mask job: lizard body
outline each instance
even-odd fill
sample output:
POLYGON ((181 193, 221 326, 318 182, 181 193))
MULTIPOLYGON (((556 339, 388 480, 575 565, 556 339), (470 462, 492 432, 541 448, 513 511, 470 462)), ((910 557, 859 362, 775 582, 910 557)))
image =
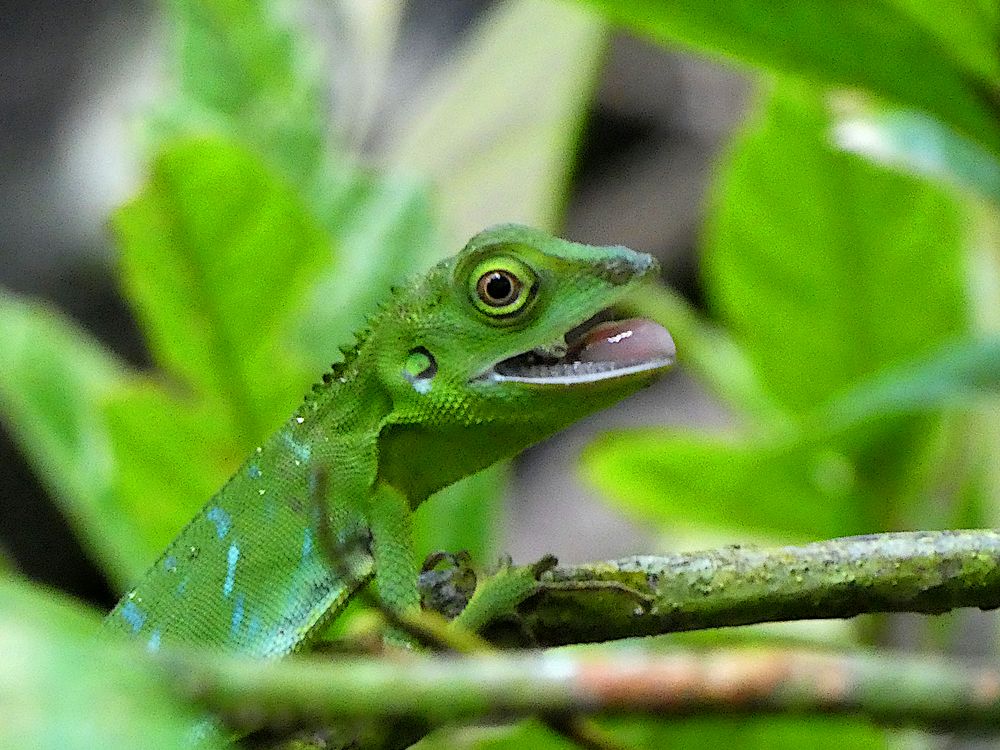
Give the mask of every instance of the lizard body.
POLYGON ((396 291, 372 317, 357 341, 286 424, 256 450, 108 615, 106 627, 144 640, 151 651, 166 643, 210 645, 253 656, 278 656, 303 647, 374 572, 382 600, 400 611, 419 606, 417 571, 409 529, 410 512, 436 490, 516 453, 582 417, 615 402, 647 384, 673 362, 673 344, 665 330, 648 321, 581 325, 657 271, 653 258, 621 247, 593 247, 564 241, 526 227, 507 225, 480 232, 459 254, 434 266, 425 276, 396 291), (317 504, 310 502, 322 471, 330 527, 345 551, 346 571, 333 571, 317 542, 317 504))

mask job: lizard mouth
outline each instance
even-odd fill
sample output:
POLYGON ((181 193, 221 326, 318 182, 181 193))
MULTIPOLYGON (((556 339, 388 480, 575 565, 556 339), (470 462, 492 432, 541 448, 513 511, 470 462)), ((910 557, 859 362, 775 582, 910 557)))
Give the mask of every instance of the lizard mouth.
POLYGON ((617 321, 609 320, 609 313, 604 311, 569 331, 561 340, 546 346, 542 346, 499 362, 485 375, 493 381, 560 385, 572 385, 612 379, 666 368, 674 364, 676 351, 674 343, 668 331, 657 323, 646 319, 636 318, 617 321))

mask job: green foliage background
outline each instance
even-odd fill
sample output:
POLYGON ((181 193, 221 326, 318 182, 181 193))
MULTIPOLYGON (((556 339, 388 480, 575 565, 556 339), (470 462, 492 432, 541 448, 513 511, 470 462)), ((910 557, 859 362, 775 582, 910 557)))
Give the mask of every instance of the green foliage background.
MULTIPOLYGON (((398 20, 398 4, 376 3, 355 18, 356 50, 321 50, 284 3, 169 0, 163 8, 172 43, 173 83, 142 129, 150 165, 145 186, 113 219, 123 287, 144 328, 157 368, 133 372, 61 315, 32 300, 0 293, 0 413, 92 555, 119 587, 139 573, 258 441, 292 409, 388 286, 456 250, 469 235, 502 217, 558 231, 576 145, 612 22, 669 46, 680 44, 759 72, 755 107, 716 168, 701 256, 712 320, 704 319, 665 287, 634 304, 672 328, 685 366, 739 415, 741 428, 723 436, 657 428, 608 433, 586 451, 583 472, 618 507, 656 529, 706 529, 728 537, 792 541, 890 529, 995 524, 998 441, 990 404, 977 397, 1000 382, 997 206, 1000 196, 1000 54, 989 31, 1000 25, 1000 11, 986 0, 736 1, 719 5, 690 0, 504 1, 439 68, 416 110, 403 119, 378 158, 362 157, 326 102, 325 56, 359 54, 364 91, 377 91, 398 20)), ((22 720, 0 725, 0 743, 83 748, 125 746, 181 747, 188 713, 152 681, 127 683, 94 666, 87 614, 9 577, 0 584, 0 654, 17 647, 43 669, 0 669, 0 702, 22 720), (113 724, 80 717, 95 695, 123 709, 113 724)), ((614 730, 634 746, 883 747, 894 733, 847 720, 619 721, 614 730)), ((497 511, 499 468, 454 487, 420 511, 421 544, 487 555, 497 511)), ((563 743, 530 723, 485 735, 441 732, 424 747, 556 747, 563 743)), ((935 637, 948 643, 947 620, 935 637)))

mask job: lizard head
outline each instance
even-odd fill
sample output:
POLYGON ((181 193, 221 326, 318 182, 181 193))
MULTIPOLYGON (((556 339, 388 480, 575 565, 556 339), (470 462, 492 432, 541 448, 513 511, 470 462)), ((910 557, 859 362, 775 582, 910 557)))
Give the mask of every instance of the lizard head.
POLYGON ((608 406, 651 382, 674 362, 674 344, 665 328, 645 319, 612 320, 606 310, 658 272, 654 258, 622 247, 594 247, 566 241, 527 227, 506 224, 480 233, 457 255, 439 264, 398 302, 396 317, 404 323, 394 346, 379 346, 379 376, 393 396, 395 432, 420 430, 423 441, 458 440, 453 448, 483 455, 482 467, 517 451, 589 413, 608 406))

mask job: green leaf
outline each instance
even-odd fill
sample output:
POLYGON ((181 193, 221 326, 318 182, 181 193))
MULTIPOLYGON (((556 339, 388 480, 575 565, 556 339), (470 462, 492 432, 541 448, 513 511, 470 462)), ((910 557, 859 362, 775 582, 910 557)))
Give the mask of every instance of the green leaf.
POLYGON ((583 475, 630 515, 669 531, 682 527, 690 529, 727 529, 804 540, 867 532, 867 517, 861 512, 868 498, 858 481, 851 459, 833 447, 804 444, 794 440, 776 438, 748 441, 707 436, 661 429, 613 431, 596 440, 583 454, 583 475))
POLYGON ((0 291, 0 415, 44 486, 48 489, 86 547, 108 572, 121 581, 145 552, 131 535, 127 520, 118 513, 114 488, 115 466, 110 436, 103 422, 100 403, 126 380, 125 368, 86 332, 45 306, 0 291))
POLYGON ((960 334, 969 326, 962 251, 962 224, 954 200, 941 190, 919 179, 891 172, 829 147, 826 136, 828 119, 817 96, 806 88, 784 85, 771 98, 759 123, 740 139, 716 187, 704 259, 708 293, 742 349, 747 353, 767 390, 788 409, 801 413, 869 374, 932 349, 942 341, 960 334))
POLYGON ((997 54, 996 41, 992 32, 1000 18, 995 4, 974 0, 952 0, 929 3, 924 0, 889 0, 889 4, 895 6, 911 17, 927 32, 939 39, 941 53, 953 56, 961 67, 975 74, 983 80, 995 80, 1000 78, 1000 58, 997 54))
MULTIPOLYGON (((5 718, 0 723, 0 746, 7 748, 59 748, 63 750, 88 750, 139 747, 155 750, 178 750, 191 747, 191 731, 200 717, 193 709, 179 702, 167 686, 136 661, 134 652, 100 635, 98 617, 69 602, 56 600, 52 594, 16 580, 0 578, 0 659, 5 667, 0 672, 0 700, 5 718)), ((199 748, 217 747, 207 740, 199 748)))
POLYGON ((572 155, 603 54, 606 30, 593 16, 567 5, 536 0, 522 0, 497 6, 497 11, 475 32, 416 100, 417 113, 404 123, 393 149, 393 162, 433 179, 442 219, 444 241, 439 250, 441 258, 457 251, 471 235, 496 222, 515 221, 554 230, 564 201, 572 155))
POLYGON ((644 520, 669 528, 681 524, 719 528, 739 523, 764 532, 808 538, 831 537, 871 530, 865 509, 883 500, 895 476, 918 484, 929 460, 921 452, 925 439, 933 444, 933 425, 925 420, 908 429, 889 417, 932 413, 945 408, 978 406, 983 399, 1000 396, 1000 339, 946 343, 930 354, 870 378, 820 406, 803 419, 796 432, 750 440, 699 436, 660 429, 609 433, 594 443, 583 457, 586 478, 616 500, 622 508, 644 520), (868 477, 863 461, 877 445, 874 477, 868 477))
POLYGON ((206 397, 213 398, 225 407, 223 415, 248 442, 260 439, 290 410, 285 403, 275 403, 273 384, 294 381, 302 369, 280 342, 292 314, 300 310, 309 284, 330 261, 327 237, 313 222, 298 197, 259 160, 241 148, 221 140, 191 140, 172 144, 155 162, 150 183, 140 196, 119 211, 114 222, 121 242, 123 278, 158 362, 206 397))
POLYGON ((857 427, 888 415, 930 412, 944 408, 970 406, 985 398, 1000 396, 1000 339, 991 339, 949 342, 928 355, 867 380, 819 408, 809 419, 815 433, 821 429, 832 434, 857 427))
POLYGON ((142 551, 126 580, 135 580, 159 554, 187 522, 221 486, 251 449, 243 436, 228 431, 229 424, 207 402, 179 398, 154 382, 137 379, 106 400, 104 412, 108 431, 113 437, 118 469, 115 476, 116 497, 121 516, 131 521, 129 536, 142 551))
POLYGON ((765 421, 764 427, 732 440, 687 436, 668 431, 616 434, 596 444, 585 459, 588 477, 630 511, 664 526, 686 524, 816 538, 870 530, 896 522, 896 511, 922 492, 936 462, 938 427, 933 418, 876 419, 864 429, 832 434, 814 412, 823 403, 876 374, 931 351, 969 328, 958 211, 948 195, 920 180, 890 172, 832 149, 826 141, 828 118, 814 92, 786 84, 769 100, 760 122, 737 143, 716 189, 704 264, 709 293, 739 350, 749 359, 760 385, 788 416, 765 421))
POLYGON ((321 274, 309 294, 309 302, 295 335, 295 345, 306 354, 318 374, 329 366, 341 345, 349 344, 354 333, 361 329, 366 318, 387 295, 392 285, 401 283, 430 266, 440 252, 435 241, 435 220, 424 183, 410 179, 387 177, 358 177, 354 191, 331 213, 330 224, 336 227, 338 263, 321 274))
MULTIPOLYGON (((640 750, 658 750, 662 748, 700 748, 725 747, 731 750, 796 750, 807 747, 811 750, 873 749, 886 747, 885 731, 864 720, 836 717, 798 717, 741 715, 733 718, 698 717, 664 720, 635 716, 599 720, 599 725, 615 740, 615 745, 640 750)), ((577 744, 545 727, 538 720, 524 720, 512 726, 471 732, 467 727, 437 730, 415 746, 420 750, 518 750, 523 747, 538 750, 573 750, 577 744)))
POLYGON ((763 716, 751 714, 728 718, 698 716, 668 721, 633 717, 608 721, 608 727, 624 746, 635 748, 696 748, 724 747, 730 750, 799 750, 804 747, 813 750, 882 750, 889 746, 886 730, 872 725, 869 721, 848 717, 831 717, 763 716))
POLYGON ((821 85, 865 89, 904 106, 925 111, 995 152, 1000 154, 1000 128, 997 117, 997 104, 991 93, 996 76, 983 77, 983 73, 996 70, 995 44, 989 32, 996 24, 988 23, 969 34, 966 27, 978 25, 974 16, 961 20, 969 6, 968 0, 922 5, 934 9, 916 13, 917 0, 799 0, 790 3, 771 0, 733 0, 722 5, 690 0, 584 0, 606 16, 664 44, 681 43, 776 72, 794 75, 821 85), (931 33, 928 22, 949 28, 931 33))
POLYGON ((192 135, 214 135, 239 140, 265 158, 271 168, 303 187, 311 186, 330 165, 325 157, 328 119, 323 59, 318 46, 310 43, 301 24, 293 23, 294 5, 284 0, 233 2, 229 0, 170 0, 165 6, 172 37, 177 78, 177 96, 160 109, 152 124, 158 143, 192 135))
POLYGON ((844 113, 834 127, 834 137, 838 145, 845 150, 862 155, 871 160, 930 177, 973 191, 995 203, 1000 203, 1000 161, 973 141, 964 138, 939 122, 920 113, 895 110, 885 112, 877 108, 861 106, 858 113, 844 113))

